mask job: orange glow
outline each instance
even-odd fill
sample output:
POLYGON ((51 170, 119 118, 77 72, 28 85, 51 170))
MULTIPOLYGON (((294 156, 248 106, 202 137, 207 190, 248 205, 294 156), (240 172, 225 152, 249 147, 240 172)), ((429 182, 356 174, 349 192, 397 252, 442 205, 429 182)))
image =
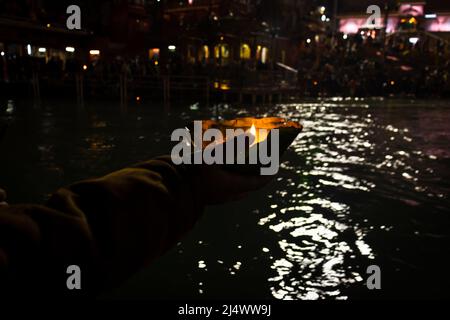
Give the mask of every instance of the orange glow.
POLYGON ((267 139, 267 138, 269 134, 269 130, 267 129, 261 128, 257 129, 255 125, 254 123, 248 132, 255 137, 255 141, 254 142, 251 146, 255 145, 267 139))
POLYGON ((257 133, 257 131, 255 125, 253 124, 250 130, 250 133, 254 136, 256 137, 257 133))
POLYGON ((256 137, 255 142, 251 146, 266 140, 269 136, 271 129, 280 129, 280 131, 288 132, 293 131, 301 131, 303 127, 300 123, 296 122, 288 121, 282 118, 277 118, 273 117, 271 118, 240 118, 232 120, 225 120, 218 122, 212 120, 204 121, 202 123, 202 128, 203 132, 211 128, 218 128, 225 136, 225 131, 228 129, 233 129, 235 130, 239 128, 244 129, 247 135, 252 135, 256 137))
POLYGON ((229 85, 225 83, 223 83, 220 85, 220 89, 224 91, 227 91, 231 89, 229 85))

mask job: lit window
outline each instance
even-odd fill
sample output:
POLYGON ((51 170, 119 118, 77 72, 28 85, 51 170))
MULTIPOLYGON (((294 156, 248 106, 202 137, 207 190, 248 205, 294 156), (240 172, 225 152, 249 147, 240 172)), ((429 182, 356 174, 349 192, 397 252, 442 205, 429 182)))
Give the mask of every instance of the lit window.
POLYGON ((228 59, 230 55, 230 51, 228 45, 224 44, 220 44, 220 45, 215 46, 214 51, 214 55, 216 59, 225 58, 223 59, 228 59))
POLYGON ((149 49, 149 59, 152 60, 159 60, 160 50, 159 48, 152 48, 154 49, 149 49))
POLYGON ((199 61, 202 61, 206 60, 210 58, 210 54, 209 47, 207 45, 203 45, 205 46, 202 46, 198 53, 199 61))
POLYGON ((251 49, 249 45, 247 44, 242 44, 241 47, 240 54, 240 58, 246 60, 251 59, 251 49))
POLYGON ((225 59, 229 58, 230 54, 229 48, 228 45, 224 44, 225 45, 221 45, 221 52, 222 58, 226 58, 225 59))
POLYGON ((264 65, 265 64, 268 62, 268 49, 267 47, 263 47, 262 50, 261 57, 261 61, 264 65))
POLYGON ((268 62, 268 57, 269 51, 267 47, 257 46, 257 52, 256 54, 257 60, 264 64, 268 62))

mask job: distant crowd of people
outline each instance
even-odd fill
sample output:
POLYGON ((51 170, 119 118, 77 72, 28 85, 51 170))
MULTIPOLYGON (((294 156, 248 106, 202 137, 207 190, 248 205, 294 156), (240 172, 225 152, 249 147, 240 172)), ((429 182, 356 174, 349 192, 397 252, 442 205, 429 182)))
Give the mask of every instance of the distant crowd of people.
POLYGON ((450 56, 444 42, 434 39, 422 39, 417 43, 411 42, 409 36, 404 39, 392 38, 387 40, 385 46, 369 37, 365 38, 359 35, 337 40, 329 38, 324 41, 306 46, 298 60, 298 78, 301 91, 314 96, 321 95, 334 96, 338 95, 349 96, 405 96, 409 95, 420 97, 450 97, 450 56))
MULTIPOLYGON (((368 37, 357 35, 338 39, 330 37, 306 43, 297 58, 298 63, 292 67, 298 70, 296 81, 300 95, 307 96, 389 96, 450 97, 450 55, 445 43, 434 38, 422 39, 417 43, 408 39, 388 38, 385 45, 368 37)), ((261 77, 250 77, 255 74, 274 71, 279 68, 276 64, 263 64, 252 61, 229 61, 225 64, 208 62, 186 63, 181 55, 174 55, 163 64, 158 61, 140 57, 128 59, 118 57, 114 59, 95 59, 87 64, 75 59, 62 59, 57 56, 46 59, 27 56, 8 57, 4 56, 0 57, 0 86, 5 83, 20 83, 30 81, 36 73, 39 78, 57 83, 69 79, 74 79, 78 73, 99 84, 117 83, 122 75, 130 81, 147 77, 157 77, 163 74, 194 76, 208 76, 214 79, 226 79, 237 85, 244 85, 249 78, 255 85, 261 77)))

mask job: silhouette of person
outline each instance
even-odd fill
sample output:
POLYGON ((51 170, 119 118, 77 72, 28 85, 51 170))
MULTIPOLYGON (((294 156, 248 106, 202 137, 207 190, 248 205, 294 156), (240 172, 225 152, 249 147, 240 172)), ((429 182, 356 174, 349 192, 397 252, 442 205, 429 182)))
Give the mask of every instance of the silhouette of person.
POLYGON ((175 166, 169 157, 162 157, 109 174, 104 177, 83 181, 61 189, 52 195, 45 205, 7 205, 5 192, 0 190, 0 290, 5 289, 5 295, 11 298, 13 292, 23 298, 25 293, 38 297, 44 295, 73 296, 67 289, 67 268, 72 265, 78 265, 82 271, 82 291, 76 294, 90 296, 115 287, 172 248, 194 225, 201 216, 205 206, 219 204, 244 197, 249 192, 259 189, 269 182, 270 178, 264 177, 243 176, 228 172, 216 166, 175 166))

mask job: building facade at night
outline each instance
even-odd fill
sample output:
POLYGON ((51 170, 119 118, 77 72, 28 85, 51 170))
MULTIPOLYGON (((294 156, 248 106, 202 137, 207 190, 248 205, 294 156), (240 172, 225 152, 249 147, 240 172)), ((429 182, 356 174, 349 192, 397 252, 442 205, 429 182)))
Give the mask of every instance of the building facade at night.
POLYGON ((289 0, 272 1, 256 0, 234 0, 230 1, 210 0, 191 0, 187 1, 167 1, 164 9, 164 22, 166 26, 162 32, 163 38, 170 42, 163 43, 163 47, 170 46, 179 51, 187 63, 207 63, 225 66, 235 62, 264 66, 274 61, 290 64, 294 63, 294 56, 286 54, 296 49, 296 40, 301 36, 305 26, 303 17, 307 16, 313 6, 312 2, 289 0))
POLYGON ((93 52, 106 58, 142 56, 156 62, 160 59, 165 60, 176 54, 186 63, 205 63, 223 66, 239 62, 268 67, 274 61, 290 65, 295 63, 295 52, 298 48, 298 41, 308 34, 308 29, 315 24, 309 14, 317 8, 315 1, 295 0, 182 0, 155 0, 75 1, 81 8, 82 30, 68 30, 65 25, 68 16, 66 9, 73 1, 63 0, 56 3, 46 0, 33 0, 11 1, 0 0, 0 50, 7 54, 22 56, 26 54, 44 58, 56 55, 64 59, 67 55, 82 58, 89 58, 89 53, 93 52))
POLYGON ((0 50, 7 54, 23 56, 25 54, 43 58, 48 58, 52 56, 58 56, 64 59, 68 56, 87 57, 91 51, 99 52, 103 55, 115 55, 132 54, 140 52, 146 36, 150 29, 151 18, 146 6, 149 2, 141 0, 91 1, 77 1, 76 3, 81 9, 81 30, 67 30, 66 21, 69 15, 66 11, 73 1, 61 1, 30 0, 26 1, 0 1, 0 50))

